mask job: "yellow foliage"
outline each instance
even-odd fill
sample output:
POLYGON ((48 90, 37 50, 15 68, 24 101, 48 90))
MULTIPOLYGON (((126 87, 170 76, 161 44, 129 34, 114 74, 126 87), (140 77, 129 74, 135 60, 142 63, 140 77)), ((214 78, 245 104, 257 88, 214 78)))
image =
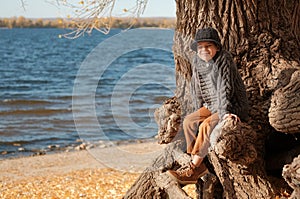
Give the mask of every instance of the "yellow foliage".
MULTIPOLYGON (((91 26, 100 27, 105 24, 109 24, 109 27, 114 28, 123 28, 125 29, 130 27, 134 28, 143 27, 154 27, 171 28, 175 28, 175 18, 120 18, 112 17, 114 18, 106 17, 100 18, 94 18, 91 26)), ((77 19, 72 19, 69 14, 65 19, 61 18, 53 19, 27 19, 23 17, 18 17, 0 19, 0 27, 4 27, 13 28, 17 27, 20 28, 33 28, 37 27, 42 28, 40 27, 65 28, 76 28, 80 23, 85 23, 84 19, 78 21, 77 19)), ((124 11, 128 11, 125 8, 124 11)))
POLYGON ((59 24, 63 24, 63 20, 61 19, 57 19, 57 21, 59 24))

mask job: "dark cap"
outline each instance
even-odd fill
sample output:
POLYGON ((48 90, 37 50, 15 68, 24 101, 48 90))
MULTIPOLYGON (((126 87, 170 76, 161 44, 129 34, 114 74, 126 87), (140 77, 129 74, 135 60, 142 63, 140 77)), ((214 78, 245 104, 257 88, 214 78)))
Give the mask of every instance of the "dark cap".
POLYGON ((205 28, 198 30, 195 36, 195 38, 191 45, 191 49, 194 51, 197 51, 197 46, 198 42, 204 41, 208 41, 213 42, 219 47, 222 48, 222 47, 218 33, 214 28, 210 27, 206 28, 205 28))

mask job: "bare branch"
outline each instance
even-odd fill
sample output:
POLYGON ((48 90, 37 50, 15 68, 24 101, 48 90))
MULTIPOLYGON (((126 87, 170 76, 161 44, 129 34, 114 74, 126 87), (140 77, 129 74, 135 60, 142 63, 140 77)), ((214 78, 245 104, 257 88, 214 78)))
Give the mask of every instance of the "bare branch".
MULTIPOLYGON (((76 3, 72 3, 67 0, 56 0, 57 5, 66 7, 72 10, 74 12, 69 15, 72 21, 75 25, 76 29, 67 34, 61 35, 64 37, 73 39, 79 37, 85 33, 91 33, 94 29, 101 32, 105 34, 109 34, 112 24, 112 17, 115 6, 117 0, 83 0, 76 3)), ((136 0, 135 4, 132 8, 123 10, 127 17, 131 18, 131 22, 129 28, 134 24, 134 19, 141 16, 145 9, 147 4, 148 0, 136 0)))
POLYGON ((26 10, 26 2, 23 0, 19 0, 21 1, 21 5, 24 10, 25 12, 26 10))

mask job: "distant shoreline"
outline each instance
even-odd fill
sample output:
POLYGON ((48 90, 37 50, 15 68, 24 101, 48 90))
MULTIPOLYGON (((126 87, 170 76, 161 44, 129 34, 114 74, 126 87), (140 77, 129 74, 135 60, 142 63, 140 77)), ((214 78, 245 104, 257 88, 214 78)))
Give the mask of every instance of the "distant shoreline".
MULTIPOLYGON (((85 22, 84 20, 67 18, 26 18, 22 16, 17 17, 5 18, 0 18, 0 28, 10 28, 8 29, 15 28, 76 28, 79 23, 85 22)), ((121 18, 114 17, 110 18, 105 18, 97 19, 96 24, 100 27, 105 26, 109 24, 111 28, 126 28, 133 27, 131 28, 149 27, 172 28, 174 28, 176 23, 176 18, 166 17, 155 17, 133 18, 121 18)))

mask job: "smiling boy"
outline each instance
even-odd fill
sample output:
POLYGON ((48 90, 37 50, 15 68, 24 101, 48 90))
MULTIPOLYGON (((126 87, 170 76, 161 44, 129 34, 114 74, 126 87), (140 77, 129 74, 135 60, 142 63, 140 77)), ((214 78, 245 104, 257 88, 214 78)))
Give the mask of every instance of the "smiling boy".
POLYGON ((247 120, 248 116, 248 105, 245 87, 230 53, 222 49, 222 47, 218 33, 214 28, 209 27, 198 30, 194 40, 191 45, 191 49, 196 52, 196 56, 192 65, 193 75, 192 73, 191 89, 197 111, 190 114, 185 117, 183 123, 183 130, 187 145, 187 153, 191 155, 191 162, 187 165, 182 167, 177 170, 168 170, 167 174, 181 184, 190 184, 197 183, 198 179, 208 173, 208 171, 203 161, 208 152, 210 145, 210 135, 213 129, 219 122, 230 116, 237 121, 243 120, 247 120))

